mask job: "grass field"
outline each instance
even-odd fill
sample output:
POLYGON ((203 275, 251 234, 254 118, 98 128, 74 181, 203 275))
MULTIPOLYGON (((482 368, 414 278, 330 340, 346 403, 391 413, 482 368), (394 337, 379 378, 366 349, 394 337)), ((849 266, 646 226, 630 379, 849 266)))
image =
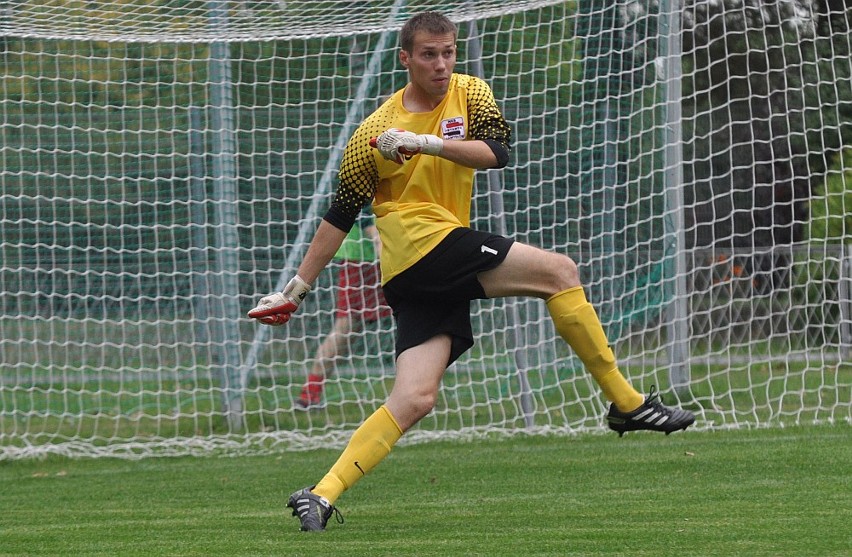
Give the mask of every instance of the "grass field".
POLYGON ((814 427, 680 433, 669 437, 651 434, 536 437, 468 442, 441 442, 399 447, 374 472, 338 501, 346 524, 331 523, 323 534, 298 533, 298 521, 283 508, 289 492, 317 480, 338 453, 326 450, 263 457, 157 458, 133 461, 48 459, 0 462, 0 555, 406 555, 465 556, 575 555, 678 556, 732 555, 849 556, 852 550, 852 430, 846 424, 814 427))

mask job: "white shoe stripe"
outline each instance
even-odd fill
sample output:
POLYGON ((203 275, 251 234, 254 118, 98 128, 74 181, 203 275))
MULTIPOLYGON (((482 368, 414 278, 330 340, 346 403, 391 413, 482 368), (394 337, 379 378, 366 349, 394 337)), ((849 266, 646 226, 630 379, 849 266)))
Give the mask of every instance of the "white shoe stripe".
POLYGON ((654 413, 644 419, 645 422, 650 423, 654 422, 660 414, 660 412, 654 412, 654 413))
POLYGON ((648 413, 653 411, 653 408, 649 408, 636 415, 633 419, 638 420, 642 418, 648 414, 648 413))

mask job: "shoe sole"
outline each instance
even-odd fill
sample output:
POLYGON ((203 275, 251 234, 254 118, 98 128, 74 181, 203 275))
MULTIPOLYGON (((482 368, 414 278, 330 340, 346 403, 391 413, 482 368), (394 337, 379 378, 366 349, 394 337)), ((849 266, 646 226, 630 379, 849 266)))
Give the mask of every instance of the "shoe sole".
POLYGON ((610 429, 618 433, 619 437, 623 437, 624 434, 628 432, 639 431, 643 431, 662 432, 667 436, 674 432, 685 431, 689 426, 693 425, 694 421, 677 428, 668 430, 649 428, 651 427, 616 427, 618 426, 627 425, 623 423, 615 424, 608 419, 608 425, 610 429))

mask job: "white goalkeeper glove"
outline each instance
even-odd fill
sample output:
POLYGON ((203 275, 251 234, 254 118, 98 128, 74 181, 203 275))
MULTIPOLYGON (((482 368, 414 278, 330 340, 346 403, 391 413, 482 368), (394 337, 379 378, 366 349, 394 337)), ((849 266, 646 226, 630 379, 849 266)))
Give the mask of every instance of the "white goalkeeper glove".
POLYGON ((261 298, 257 306, 248 313, 248 317, 256 319, 262 323, 275 326, 283 325, 289 321, 291 314, 295 311, 311 289, 310 285, 296 274, 288 283, 283 292, 277 292, 261 298))
POLYGON ((396 128, 390 128, 377 137, 370 140, 370 144, 380 152, 384 158, 401 164, 413 156, 418 154, 439 155, 443 148, 443 139, 431 134, 419 134, 396 128))

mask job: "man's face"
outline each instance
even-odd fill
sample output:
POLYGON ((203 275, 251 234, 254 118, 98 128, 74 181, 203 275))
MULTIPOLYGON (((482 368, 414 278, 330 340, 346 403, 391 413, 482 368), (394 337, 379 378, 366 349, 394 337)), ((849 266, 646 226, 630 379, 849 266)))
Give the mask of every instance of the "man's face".
POLYGON ((402 65, 408 69, 411 83, 423 93, 433 98, 442 98, 447 92, 450 80, 456 61, 456 44, 454 34, 434 35, 419 30, 415 34, 411 52, 400 50, 400 58, 402 65))

